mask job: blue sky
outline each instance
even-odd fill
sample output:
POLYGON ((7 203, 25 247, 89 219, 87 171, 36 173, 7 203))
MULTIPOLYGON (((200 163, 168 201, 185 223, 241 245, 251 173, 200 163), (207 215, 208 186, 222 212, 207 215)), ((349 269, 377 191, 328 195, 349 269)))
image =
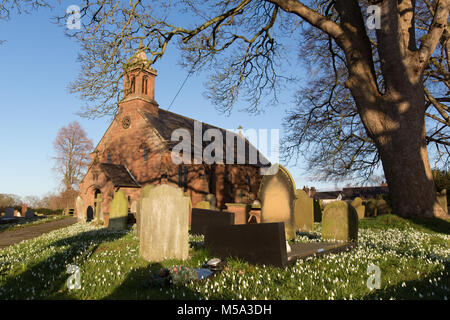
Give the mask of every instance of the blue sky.
MULTIPOLYGON (((78 51, 78 44, 63 35, 63 30, 49 20, 58 12, 44 9, 28 15, 12 15, 10 21, 0 21, 0 40, 8 40, 0 46, 0 108, 1 112, 0 131, 0 148, 1 152, 0 165, 0 193, 9 193, 24 196, 32 195, 41 196, 49 192, 57 191, 58 181, 52 171, 53 161, 53 142, 59 129, 75 120, 79 121, 96 146, 112 119, 108 116, 94 120, 83 119, 76 115, 83 103, 77 96, 68 93, 67 85, 77 77, 79 65, 76 60, 78 51)), ((286 109, 292 107, 291 91, 287 94, 280 93, 280 105, 271 107, 261 114, 255 115, 235 110, 230 116, 221 115, 204 96, 204 85, 207 75, 190 77, 170 110, 189 117, 227 129, 232 129, 242 125, 245 129, 280 129, 281 137, 283 133, 281 122, 286 109)), ((178 53, 174 50, 169 50, 162 60, 154 66, 159 73, 156 79, 155 100, 166 110, 188 73, 178 65, 178 53)), ((320 190, 337 189, 333 183, 323 183, 312 181, 303 168, 288 166, 299 189, 305 185, 314 186, 320 190)))

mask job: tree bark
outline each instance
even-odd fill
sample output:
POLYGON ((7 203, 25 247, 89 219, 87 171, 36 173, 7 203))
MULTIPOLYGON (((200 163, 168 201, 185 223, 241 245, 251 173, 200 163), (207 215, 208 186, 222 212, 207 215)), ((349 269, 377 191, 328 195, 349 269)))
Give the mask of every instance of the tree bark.
POLYGON ((393 206, 393 212, 403 217, 441 217, 447 215, 437 202, 436 191, 429 161, 426 143, 426 136, 424 110, 424 100, 422 83, 419 81, 417 85, 405 82, 402 92, 384 94, 378 102, 383 112, 366 114, 363 120, 370 135, 375 142, 379 151, 393 206))

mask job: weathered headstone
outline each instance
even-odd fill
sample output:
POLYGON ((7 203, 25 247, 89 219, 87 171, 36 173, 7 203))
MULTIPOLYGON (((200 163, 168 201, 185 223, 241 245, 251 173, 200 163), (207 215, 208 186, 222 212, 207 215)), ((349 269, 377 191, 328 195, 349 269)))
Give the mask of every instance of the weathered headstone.
POLYGON ((209 210, 205 209, 193 208, 192 213, 191 234, 200 234, 204 235, 206 231, 206 228, 213 226, 228 225, 234 225, 234 214, 230 212, 224 211, 209 210))
POLYGON ((216 210, 216 198, 214 194, 208 194, 206 197, 206 202, 207 200, 210 204, 210 209, 212 210, 216 210))
POLYGON ((299 231, 308 232, 313 231, 314 227, 314 206, 313 199, 307 195, 306 191, 299 189, 297 189, 295 193, 296 197, 294 204, 294 210, 295 220, 296 226, 299 231))
POLYGON ((140 254, 142 258, 148 261, 158 262, 167 259, 176 259, 187 260, 189 251, 188 232, 189 206, 189 197, 185 197, 181 189, 168 185, 164 184, 156 187, 148 193, 148 197, 142 198, 140 218, 141 227, 140 234, 140 254))
POLYGON ((5 211, 5 216, 3 217, 9 218, 13 218, 14 216, 14 210, 15 212, 14 208, 6 208, 5 211))
POLYGON ((17 210, 14 210, 14 216, 17 217, 21 217, 21 213, 17 210))
POLYGON ((365 207, 363 203, 363 201, 360 197, 356 197, 351 203, 351 204, 355 209, 358 215, 359 220, 360 219, 363 219, 365 216, 365 207))
POLYGON ((137 204, 136 211, 137 209, 136 216, 136 234, 138 238, 140 237, 140 233, 141 225, 140 221, 142 204, 142 199, 148 196, 151 190, 153 190, 156 186, 152 184, 148 184, 150 185, 145 185, 142 189, 141 193, 141 197, 138 202, 137 204))
POLYGON ((27 210, 25 214, 25 218, 33 218, 35 215, 36 214, 32 211, 34 210, 28 209, 27 210))
POLYGON ((322 210, 320 202, 320 199, 314 199, 314 222, 321 222, 322 220, 322 210))
POLYGON ((286 236, 286 240, 294 239, 296 235, 296 230, 294 209, 295 193, 295 184, 288 170, 281 165, 276 164, 271 167, 263 177, 260 186, 258 194, 258 198, 261 202, 261 223, 284 222, 286 236), (267 173, 273 173, 270 175, 267 173))
POLYGON ((387 202, 383 199, 380 199, 376 200, 377 211, 377 215, 391 214, 391 209, 387 202))
POLYGON ((197 203, 196 203, 194 207, 194 208, 203 209, 209 209, 207 210, 211 209, 211 205, 210 202, 206 201, 201 201, 197 203))
POLYGON ((351 241, 357 241, 358 231, 358 217, 356 211, 351 205, 344 201, 336 201, 327 205, 323 213, 322 220, 322 239, 334 239, 348 242, 351 241))
POLYGON ((128 213, 128 201, 124 193, 120 190, 114 193, 114 197, 110 206, 109 219, 108 229, 118 230, 126 229, 127 225, 128 213))
POLYGON ((365 204, 365 215, 368 217, 376 217, 377 215, 377 211, 376 200, 372 199, 369 199, 365 204))
POLYGON ((86 217, 84 213, 84 200, 79 196, 78 196, 75 201, 76 214, 78 223, 79 222, 84 222, 86 221, 86 217))

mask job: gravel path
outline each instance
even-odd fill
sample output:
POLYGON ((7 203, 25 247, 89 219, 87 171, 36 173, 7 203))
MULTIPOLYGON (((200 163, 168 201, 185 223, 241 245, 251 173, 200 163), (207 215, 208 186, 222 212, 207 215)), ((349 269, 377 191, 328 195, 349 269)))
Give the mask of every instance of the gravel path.
POLYGON ((69 226, 76 223, 77 219, 73 217, 68 217, 63 219, 46 223, 38 224, 39 225, 25 227, 14 230, 2 232, 0 234, 0 250, 13 244, 18 243, 24 240, 28 240, 39 236, 43 234, 51 231, 69 226))

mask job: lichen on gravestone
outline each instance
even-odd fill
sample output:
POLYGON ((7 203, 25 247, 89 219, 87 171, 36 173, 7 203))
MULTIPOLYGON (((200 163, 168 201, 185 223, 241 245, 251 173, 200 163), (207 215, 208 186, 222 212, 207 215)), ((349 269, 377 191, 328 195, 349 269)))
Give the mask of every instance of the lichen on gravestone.
POLYGON ((322 239, 339 240, 347 242, 356 242, 358 237, 358 217, 356 211, 351 205, 344 201, 334 201, 326 206, 322 216, 322 239))

